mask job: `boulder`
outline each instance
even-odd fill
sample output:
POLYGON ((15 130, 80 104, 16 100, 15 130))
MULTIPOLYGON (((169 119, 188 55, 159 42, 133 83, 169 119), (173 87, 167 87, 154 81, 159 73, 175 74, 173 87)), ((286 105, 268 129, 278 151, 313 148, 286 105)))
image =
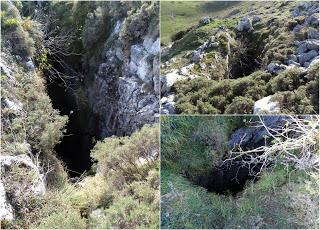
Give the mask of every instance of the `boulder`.
POLYGON ((33 62, 30 57, 29 57, 27 62, 25 63, 27 70, 31 71, 35 69, 35 66, 33 62))
POLYGON ((194 51, 192 55, 191 60, 193 63, 199 63, 203 57, 203 55, 201 51, 202 50, 198 50, 194 51))
POLYGON ((319 31, 314 28, 310 27, 308 30, 308 39, 319 39, 319 31))
POLYGON ((12 112, 15 114, 19 114, 21 112, 22 108, 22 104, 20 102, 16 102, 7 98, 6 97, 3 101, 2 99, 2 105, 7 108, 12 112))
POLYGON ((304 53, 309 50, 313 50, 318 51, 319 49, 319 40, 315 39, 308 39, 304 41, 298 43, 298 46, 297 53, 300 54, 304 53))
POLYGON ((160 100, 161 106, 161 114, 174 114, 175 112, 174 104, 175 104, 174 100, 175 96, 172 94, 171 94, 166 97, 161 98, 161 102, 160 100))
POLYGON ((162 83, 161 88, 161 92, 164 94, 170 92, 171 88, 175 82, 185 79, 187 77, 178 74, 174 72, 170 73, 169 73, 164 76, 160 76, 161 82, 162 83))
POLYGON ((194 67, 194 63, 192 63, 188 65, 183 67, 179 70, 179 74, 183 75, 184 76, 190 75, 189 74, 190 70, 194 67))
POLYGON ((206 17, 202 17, 199 22, 199 26, 202 26, 210 23, 211 22, 211 18, 208 16, 204 16, 206 17))
POLYGON ((299 55, 298 54, 298 58, 300 65, 302 65, 303 66, 305 62, 309 62, 310 61, 314 58, 318 56, 318 52, 314 50, 312 50, 306 53, 303 53, 299 55))
POLYGON ((144 48, 143 45, 139 44, 135 45, 132 45, 131 47, 131 51, 130 60, 136 64, 137 65, 143 57, 144 58, 147 54, 147 53, 144 48))
POLYGON ((158 55, 160 51, 160 40, 158 37, 155 41, 152 37, 146 37, 144 40, 143 45, 146 51, 151 54, 154 55, 158 55))
POLYGON ((289 61, 292 60, 290 61, 297 62, 298 61, 297 56, 293 54, 292 54, 288 56, 289 61))
POLYGON ((315 25, 315 26, 319 25, 319 18, 314 14, 306 18, 305 23, 306 24, 310 26, 315 25))
POLYGON ((252 22, 255 23, 261 21, 261 18, 260 17, 255 15, 254 17, 253 15, 252 22))
POLYGON ((239 23, 237 27, 235 28, 240 32, 251 32, 255 29, 252 27, 252 23, 248 16, 246 16, 242 18, 239 23))
POLYGON ((152 76, 151 74, 153 69, 151 64, 147 56, 146 56, 138 63, 137 70, 137 75, 144 83, 148 83, 152 81, 152 76))
POLYGON ((271 100, 271 96, 266 96, 268 97, 263 97, 263 98, 259 100, 254 103, 254 114, 261 114, 280 113, 280 108, 279 103, 271 100))
MULTIPOLYGON (((265 145, 269 145, 271 141, 270 135, 264 126, 258 125, 257 126, 243 127, 238 129, 232 134, 230 139, 228 142, 228 146, 232 149, 238 147, 236 146, 241 146, 242 149, 246 150, 251 149, 265 145)), ((264 124, 264 125, 270 129, 275 128, 279 128, 283 127, 286 123, 287 121, 291 122, 289 118, 285 116, 261 116, 260 118, 264 124)))
POLYGON ((30 190, 33 195, 36 196, 41 196, 45 194, 46 190, 45 183, 45 179, 44 174, 40 173, 40 169, 35 165, 29 156, 25 154, 20 154, 22 155, 12 156, 4 155, 0 156, 0 169, 1 173, 3 173, 4 177, 7 170, 10 170, 11 167, 16 166, 27 168, 29 170, 33 172, 33 181, 29 186, 28 190, 30 190))
POLYGON ((280 74, 278 73, 282 72, 288 68, 286 65, 274 63, 270 63, 267 67, 267 71, 272 74, 280 74))

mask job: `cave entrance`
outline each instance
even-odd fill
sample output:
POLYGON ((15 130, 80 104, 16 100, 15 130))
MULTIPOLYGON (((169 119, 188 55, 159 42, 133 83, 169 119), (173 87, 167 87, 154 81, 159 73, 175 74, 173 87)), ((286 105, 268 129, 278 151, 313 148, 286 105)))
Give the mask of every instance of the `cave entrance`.
POLYGON ((71 88, 72 87, 67 88, 56 78, 53 82, 48 82, 47 87, 48 94, 51 99, 53 107, 58 110, 59 110, 61 115, 67 115, 69 119, 66 127, 66 131, 60 143, 54 148, 60 158, 66 165, 70 178, 78 177, 85 172, 89 172, 91 168, 92 164, 90 156, 90 151, 94 145, 94 141, 99 135, 99 128, 97 116, 94 115, 87 104, 83 102, 79 102, 79 95, 77 95, 78 90, 71 88))
POLYGON ((210 192, 213 192, 219 194, 230 194, 235 195, 240 192, 244 189, 247 182, 252 181, 254 182, 258 180, 256 173, 260 171, 262 165, 257 165, 249 167, 243 165, 243 163, 239 161, 223 161, 215 166, 211 171, 197 178, 198 179, 194 182, 198 185, 205 188, 210 192))
POLYGON ((250 75, 252 73, 257 70, 261 68, 262 57, 261 56, 263 49, 263 42, 258 39, 256 34, 252 33, 240 33, 237 38, 238 42, 238 46, 233 51, 233 56, 230 61, 229 67, 230 71, 230 78, 235 79, 250 75))

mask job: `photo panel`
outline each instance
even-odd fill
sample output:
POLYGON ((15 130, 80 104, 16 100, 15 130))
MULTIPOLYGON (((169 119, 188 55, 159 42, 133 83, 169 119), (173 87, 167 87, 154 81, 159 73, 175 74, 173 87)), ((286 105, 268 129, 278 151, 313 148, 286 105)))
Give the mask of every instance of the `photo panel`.
POLYGON ((161 1, 161 108, 162 114, 318 114, 319 109, 319 1, 302 2, 298 1, 161 1))
POLYGON ((259 228, 274 229, 319 228, 319 128, 319 116, 257 115, 247 115, 185 116, 161 116, 161 229, 255 229, 259 228))

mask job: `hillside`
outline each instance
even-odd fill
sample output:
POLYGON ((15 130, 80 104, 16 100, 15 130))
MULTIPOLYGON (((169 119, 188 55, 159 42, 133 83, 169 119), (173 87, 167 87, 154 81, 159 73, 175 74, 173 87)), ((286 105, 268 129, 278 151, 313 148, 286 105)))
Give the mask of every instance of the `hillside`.
POLYGON ((238 1, 226 1, 222 4, 218 2, 208 1, 163 1, 160 3, 161 7, 161 41, 162 45, 167 45, 171 42, 171 37, 179 31, 182 31, 195 24, 203 17, 207 16, 222 15, 228 12, 233 10, 235 6, 244 4, 246 4, 238 1))
MULTIPOLYGON (((240 2, 236 3, 219 1, 213 3, 220 7, 214 7, 215 11, 211 11, 201 18, 203 11, 193 14, 189 14, 188 3, 181 2, 169 3, 163 1, 162 5, 167 5, 161 12, 164 18, 162 22, 163 42, 161 57, 161 73, 162 113, 203 114, 241 114, 264 113, 317 114, 318 110, 319 28, 319 7, 318 2, 270 2, 240 2), (167 15, 173 14, 169 4, 175 4, 179 5, 175 18, 167 15), (181 20, 181 24, 174 24, 172 20, 181 20), (171 42, 167 42, 170 36, 171 42), (185 16, 182 11, 186 11, 185 16)), ((202 10, 204 3, 199 2, 196 7, 202 10)), ((206 7, 209 12, 210 7, 206 7)))
POLYGON ((1 1, 1 101, 0 210, 1 229, 54 229, 117 228, 159 228, 159 129, 158 123, 159 108, 158 81, 160 44, 159 39, 159 5, 155 2, 142 2, 22 1, 1 1))

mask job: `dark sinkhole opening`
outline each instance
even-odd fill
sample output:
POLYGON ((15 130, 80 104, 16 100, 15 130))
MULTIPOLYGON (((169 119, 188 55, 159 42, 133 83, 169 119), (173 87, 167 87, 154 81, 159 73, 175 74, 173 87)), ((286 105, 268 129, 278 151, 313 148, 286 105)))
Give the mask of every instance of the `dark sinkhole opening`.
POLYGON ((84 172, 89 173, 92 165, 92 161, 90 157, 90 152, 94 145, 95 140, 97 140, 99 135, 99 131, 98 118, 91 111, 87 103, 79 100, 78 90, 70 87, 66 87, 59 79, 55 79, 54 81, 48 82, 47 87, 48 94, 51 99, 53 107, 58 110, 59 110, 61 115, 68 115, 69 120, 66 126, 66 131, 60 143, 56 145, 55 150, 61 160, 65 163, 69 176, 72 178, 81 176, 84 172))
POLYGON ((253 165, 249 167, 243 164, 243 162, 237 161, 223 161, 215 165, 210 171, 205 174, 198 177, 194 182, 196 184, 207 189, 209 192, 213 192, 219 194, 225 194, 223 195, 231 194, 235 196, 238 193, 244 190, 245 187, 248 182, 254 182, 258 180, 257 173, 261 170, 261 165, 253 165))
POLYGON ((229 65, 230 73, 230 78, 235 79, 250 75, 252 73, 260 69, 262 65, 262 56, 263 48, 265 43, 256 37, 258 36, 252 33, 248 34, 240 34, 237 39, 239 42, 238 46, 233 52, 233 56, 230 61, 230 67, 229 65))

